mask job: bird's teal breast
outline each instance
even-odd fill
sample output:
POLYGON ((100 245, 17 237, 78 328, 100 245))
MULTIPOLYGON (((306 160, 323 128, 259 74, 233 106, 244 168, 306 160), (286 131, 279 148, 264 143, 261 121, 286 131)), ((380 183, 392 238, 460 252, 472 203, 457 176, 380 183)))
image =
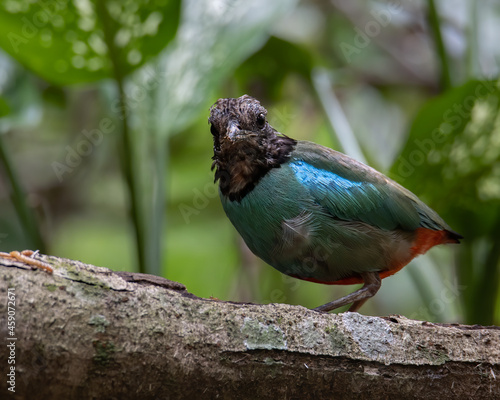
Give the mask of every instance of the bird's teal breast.
POLYGON ((228 217, 252 252, 268 263, 276 267, 276 262, 273 256, 282 239, 282 222, 297 217, 303 208, 299 199, 307 198, 306 190, 296 179, 288 164, 284 164, 281 168, 276 168, 272 170, 261 179, 256 187, 240 201, 231 201, 223 195, 220 196, 223 207, 228 217))
POLYGON ((322 282, 333 282, 362 272, 382 269, 387 261, 387 244, 393 240, 392 233, 360 222, 350 222, 337 219, 325 209, 311 193, 311 184, 305 184, 310 175, 315 175, 321 184, 321 177, 337 185, 336 191, 357 187, 357 183, 348 181, 331 173, 299 164, 300 160, 293 160, 273 169, 260 180, 253 190, 240 201, 232 201, 223 195, 220 196, 223 207, 228 217, 252 252, 269 264, 283 273, 306 279, 312 279, 322 282))

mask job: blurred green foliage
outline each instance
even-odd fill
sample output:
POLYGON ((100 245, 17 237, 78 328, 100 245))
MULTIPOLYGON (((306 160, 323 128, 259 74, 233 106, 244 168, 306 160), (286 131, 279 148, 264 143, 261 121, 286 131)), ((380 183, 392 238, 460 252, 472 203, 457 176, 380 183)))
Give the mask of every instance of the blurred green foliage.
POLYGON ((78 1, 54 0, 13 0, 0 3, 0 150, 0 250, 38 248, 43 251, 117 269, 159 273, 184 283, 194 294, 237 301, 284 302, 313 307, 353 290, 349 287, 329 287, 287 278, 250 255, 223 213, 210 169, 212 144, 207 123, 208 110, 218 97, 236 97, 246 93, 258 98, 268 110, 272 126, 292 137, 312 141, 357 155, 409 188, 435 209, 465 238, 461 245, 436 248, 384 282, 380 292, 362 311, 374 314, 401 313, 413 318, 500 325, 500 99, 496 39, 499 34, 500 8, 487 2, 412 1, 390 2, 337 0, 333 2, 282 0, 273 2, 233 0, 78 1))
POLYGON ((114 51, 124 76, 138 68, 160 52, 175 35, 179 20, 180 2, 175 0, 157 0, 153 1, 135 0, 101 2, 96 0, 88 1, 78 1, 48 0, 41 1, 21 0, 5 0, 0 7, 0 24, 2 32, 0 36, 0 47, 26 67, 49 82, 59 85, 80 84, 114 76, 111 56, 114 51), (115 50, 106 44, 106 35, 108 30, 112 32, 115 50))
POLYGON ((470 80, 462 86, 451 89, 442 95, 427 102, 414 119, 407 143, 392 169, 395 179, 417 193, 423 193, 447 220, 453 220, 455 229, 466 234, 466 239, 462 245, 462 254, 473 253, 486 242, 488 247, 481 249, 482 261, 462 256, 457 260, 457 274, 467 286, 463 293, 465 314, 468 320, 486 324, 491 323, 500 284, 500 251, 499 242, 496 238, 500 228, 500 88, 495 81, 470 80), (421 176, 427 176, 435 178, 422 180, 421 176), (418 167, 418 174, 414 173, 418 167))

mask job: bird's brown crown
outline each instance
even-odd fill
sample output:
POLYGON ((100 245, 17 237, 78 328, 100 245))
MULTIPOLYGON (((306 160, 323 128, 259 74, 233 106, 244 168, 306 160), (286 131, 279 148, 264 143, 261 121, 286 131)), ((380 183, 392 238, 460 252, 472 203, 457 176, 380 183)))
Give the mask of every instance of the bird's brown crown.
POLYGON ((220 99, 211 107, 209 121, 214 142, 214 152, 212 168, 216 168, 215 181, 219 180, 221 192, 231 200, 239 201, 254 188, 258 181, 273 168, 277 168, 288 159, 297 141, 277 133, 266 120, 267 110, 261 105, 259 101, 246 94, 238 98, 232 98, 220 99))

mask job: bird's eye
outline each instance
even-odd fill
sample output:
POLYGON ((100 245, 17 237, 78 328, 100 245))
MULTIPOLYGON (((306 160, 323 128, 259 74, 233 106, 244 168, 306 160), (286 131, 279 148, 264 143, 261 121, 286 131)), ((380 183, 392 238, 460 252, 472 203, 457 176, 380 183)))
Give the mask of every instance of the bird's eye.
POLYGON ((256 121, 258 128, 261 129, 265 126, 266 119, 264 114, 263 113, 259 113, 261 114, 258 114, 256 121))
POLYGON ((214 136, 218 136, 219 133, 216 127, 212 124, 210 128, 211 134, 214 136))

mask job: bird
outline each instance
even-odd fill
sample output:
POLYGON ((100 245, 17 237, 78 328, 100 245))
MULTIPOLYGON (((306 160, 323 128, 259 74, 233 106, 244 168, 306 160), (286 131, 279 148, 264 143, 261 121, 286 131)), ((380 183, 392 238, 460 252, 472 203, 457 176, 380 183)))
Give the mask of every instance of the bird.
POLYGON ((275 130, 267 121, 267 111, 258 100, 248 95, 237 98, 220 98, 211 107, 208 121, 213 139, 212 171, 215 169, 214 183, 218 183, 219 196, 225 213, 248 247, 255 255, 282 273, 298 279, 329 285, 364 284, 361 288, 345 296, 315 308, 318 312, 328 312, 349 304, 349 311, 355 312, 369 299, 375 295, 381 286, 381 280, 398 272, 414 258, 441 244, 458 243, 464 237, 453 231, 438 214, 407 189, 376 170, 342 153, 312 142, 293 139, 275 130))

